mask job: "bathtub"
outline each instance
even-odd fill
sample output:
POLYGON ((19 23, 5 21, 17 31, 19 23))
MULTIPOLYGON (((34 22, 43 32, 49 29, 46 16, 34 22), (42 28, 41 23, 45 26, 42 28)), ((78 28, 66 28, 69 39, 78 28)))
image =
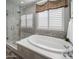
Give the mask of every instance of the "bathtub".
POLYGON ((64 53, 68 53, 66 52, 72 51, 72 47, 70 43, 66 42, 65 39, 63 39, 52 37, 40 35, 33 35, 29 37, 28 38, 28 42, 40 48, 53 52, 64 53))
MULTIPOLYGON (((32 35, 24 39, 23 39, 17 42, 17 45, 19 45, 19 46, 23 46, 24 48, 29 49, 41 55, 42 55, 51 59, 55 58, 54 59, 73 59, 68 56, 67 53, 72 51, 72 45, 69 42, 67 42, 64 39, 60 39, 60 38, 54 38, 54 37, 44 36, 44 35, 32 35), (64 56, 65 53, 65 56, 64 56), (57 56, 59 56, 57 57, 57 56), (65 57, 66 56, 66 57, 65 57), (67 58, 68 57, 68 58, 67 58)), ((22 48, 23 49, 23 48, 22 48)))

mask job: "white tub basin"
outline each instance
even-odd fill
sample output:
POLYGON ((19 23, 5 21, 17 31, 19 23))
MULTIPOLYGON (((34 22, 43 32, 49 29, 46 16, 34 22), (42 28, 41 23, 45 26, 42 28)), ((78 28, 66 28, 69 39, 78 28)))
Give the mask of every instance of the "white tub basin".
POLYGON ((27 38, 29 43, 40 48, 50 51, 55 52, 65 53, 71 51, 72 51, 72 47, 71 44, 65 41, 63 40, 65 39, 61 39, 47 36, 39 35, 33 35, 27 38))

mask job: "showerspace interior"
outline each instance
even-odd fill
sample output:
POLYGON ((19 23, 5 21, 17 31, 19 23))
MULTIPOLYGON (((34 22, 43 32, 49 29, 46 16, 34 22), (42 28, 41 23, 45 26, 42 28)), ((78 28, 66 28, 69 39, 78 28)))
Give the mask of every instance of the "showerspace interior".
POLYGON ((73 24, 73 13, 72 9, 73 1, 71 0, 6 0, 6 59, 73 59, 73 29, 72 30, 73 24))

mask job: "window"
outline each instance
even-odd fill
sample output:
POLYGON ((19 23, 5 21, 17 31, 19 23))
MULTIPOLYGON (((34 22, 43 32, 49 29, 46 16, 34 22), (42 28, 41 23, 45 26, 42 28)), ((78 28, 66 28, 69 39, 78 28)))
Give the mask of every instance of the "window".
POLYGON ((45 12, 41 12, 37 14, 38 16, 38 24, 37 28, 40 29, 47 29, 48 27, 48 11, 43 11, 45 12))
POLYGON ((25 15, 22 15, 21 18, 21 27, 26 28, 27 27, 28 28, 32 28, 33 26, 33 14, 29 14, 25 15))
POLYGON ((38 24, 37 29, 43 29, 52 30, 63 31, 64 29, 64 19, 63 14, 64 16, 63 12, 64 14, 64 8, 60 8, 56 9, 51 9, 51 10, 38 13, 37 12, 38 18, 38 24))
POLYGON ((26 15, 22 15, 21 18, 21 26, 22 28, 26 28, 26 15))
POLYGON ((49 10, 49 29, 52 30, 56 30, 63 31, 64 29, 64 25, 63 12, 64 14, 63 10, 65 9, 61 8, 57 8, 59 9, 55 9, 49 10))
POLYGON ((33 26, 33 14, 28 14, 27 17, 27 28, 32 28, 33 26))

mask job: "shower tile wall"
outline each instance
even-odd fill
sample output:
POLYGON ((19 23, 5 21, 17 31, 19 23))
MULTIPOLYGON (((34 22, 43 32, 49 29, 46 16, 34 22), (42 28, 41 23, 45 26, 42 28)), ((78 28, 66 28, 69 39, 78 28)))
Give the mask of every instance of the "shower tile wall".
POLYGON ((6 5, 6 9, 8 14, 6 18, 7 24, 6 28, 7 27, 6 31, 7 29, 7 37, 8 41, 14 41, 19 40, 19 24, 20 16, 18 12, 17 11, 19 10, 19 6, 13 3, 12 0, 7 0, 6 5))

